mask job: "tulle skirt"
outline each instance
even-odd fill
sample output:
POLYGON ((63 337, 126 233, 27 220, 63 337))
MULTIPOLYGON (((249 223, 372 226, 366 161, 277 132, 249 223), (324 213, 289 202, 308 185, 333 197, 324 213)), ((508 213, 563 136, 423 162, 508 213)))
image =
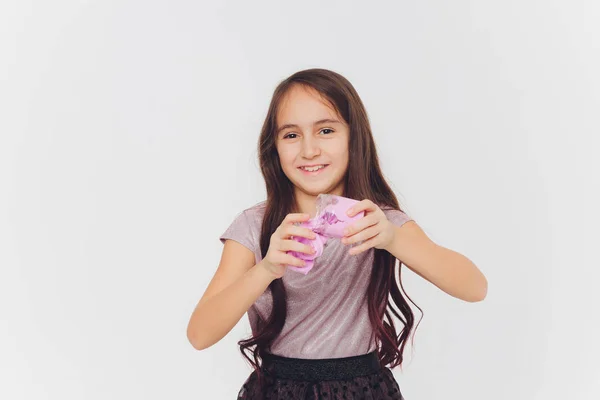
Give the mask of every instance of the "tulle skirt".
POLYGON ((399 387, 390 369, 380 365, 376 352, 352 357, 321 359, 303 359, 283 357, 267 353, 263 358, 262 368, 265 384, 262 390, 258 383, 256 371, 252 372, 239 391, 237 400, 315 400, 319 399, 336 400, 404 400, 399 387))

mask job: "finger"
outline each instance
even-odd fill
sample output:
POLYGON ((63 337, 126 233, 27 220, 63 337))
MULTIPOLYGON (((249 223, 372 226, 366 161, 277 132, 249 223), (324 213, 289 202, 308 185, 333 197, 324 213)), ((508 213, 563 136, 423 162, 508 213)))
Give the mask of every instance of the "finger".
POLYGON ((369 215, 351 224, 343 230, 344 237, 348 237, 352 235, 378 223, 379 219, 374 215, 369 215))
POLYGON ((306 262, 303 260, 286 253, 280 253, 280 257, 277 257, 277 263, 283 266, 288 265, 303 267, 306 265, 306 262))
MULTIPOLYGON (((292 226, 296 226, 295 223, 303 222, 309 219, 309 214, 303 213, 305 214, 299 213, 291 213, 286 216, 281 223, 276 229, 274 233, 277 236, 283 238, 288 238, 290 235, 286 230, 287 227, 292 226)), ((302 236, 301 234, 297 236, 302 236)))
POLYGON ((342 238, 342 243, 347 244, 351 244, 356 243, 361 241, 365 241, 373 237, 377 236, 380 232, 380 227, 376 224, 369 227, 351 236, 342 238))
POLYGON ((286 223, 302 222, 308 220, 311 216, 307 213, 290 213, 289 215, 288 213, 282 222, 283 223, 281 224, 286 223))
POLYGON ((311 255, 315 253, 314 249, 310 245, 304 244, 294 240, 283 240, 280 246, 280 250, 284 252, 289 251, 295 251, 300 252, 311 255))
POLYGON ((368 199, 363 199, 365 200, 360 201, 351 207, 346 211, 346 214, 350 217, 352 217, 362 211, 375 211, 375 203, 368 199))
POLYGON ((359 245, 350 249, 348 253, 351 255, 356 255, 361 253, 375 246, 377 238, 377 236, 371 238, 359 245))
POLYGON ((311 240, 316 238, 316 234, 312 230, 308 228, 292 225, 287 225, 283 228, 284 236, 287 238, 292 236, 299 237, 303 237, 311 240))

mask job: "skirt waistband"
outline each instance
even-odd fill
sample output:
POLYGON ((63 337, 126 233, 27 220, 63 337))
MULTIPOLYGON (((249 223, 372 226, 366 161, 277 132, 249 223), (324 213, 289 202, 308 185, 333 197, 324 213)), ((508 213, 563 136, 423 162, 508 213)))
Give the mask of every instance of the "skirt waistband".
POLYGON ((362 376, 377 373, 382 369, 376 351, 361 355, 341 358, 317 359, 304 359, 283 357, 268 353, 262 356, 262 367, 267 374, 277 378, 310 381, 339 380, 351 379, 358 376, 362 376))

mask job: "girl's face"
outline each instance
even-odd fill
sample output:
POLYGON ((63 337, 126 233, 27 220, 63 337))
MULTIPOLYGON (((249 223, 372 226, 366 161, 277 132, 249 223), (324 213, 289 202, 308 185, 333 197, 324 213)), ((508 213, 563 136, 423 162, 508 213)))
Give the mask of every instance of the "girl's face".
POLYGON ((283 99, 278 110, 277 119, 276 146, 283 171, 294 185, 297 195, 303 193, 310 196, 316 196, 321 193, 328 193, 342 195, 344 187, 343 178, 348 166, 349 127, 328 102, 315 90, 298 85, 293 85, 283 99))

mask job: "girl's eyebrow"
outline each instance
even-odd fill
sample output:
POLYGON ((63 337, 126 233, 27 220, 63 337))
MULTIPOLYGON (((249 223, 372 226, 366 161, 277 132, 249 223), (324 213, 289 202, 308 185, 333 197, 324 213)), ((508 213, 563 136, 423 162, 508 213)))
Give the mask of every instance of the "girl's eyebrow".
MULTIPOLYGON (((313 125, 314 126, 325 123, 336 123, 341 124, 341 122, 337 120, 328 118, 326 119, 322 119, 314 122, 313 125)), ((285 124, 277 129, 276 133, 278 133, 285 129, 290 128, 298 128, 298 125, 294 124, 285 124)))

